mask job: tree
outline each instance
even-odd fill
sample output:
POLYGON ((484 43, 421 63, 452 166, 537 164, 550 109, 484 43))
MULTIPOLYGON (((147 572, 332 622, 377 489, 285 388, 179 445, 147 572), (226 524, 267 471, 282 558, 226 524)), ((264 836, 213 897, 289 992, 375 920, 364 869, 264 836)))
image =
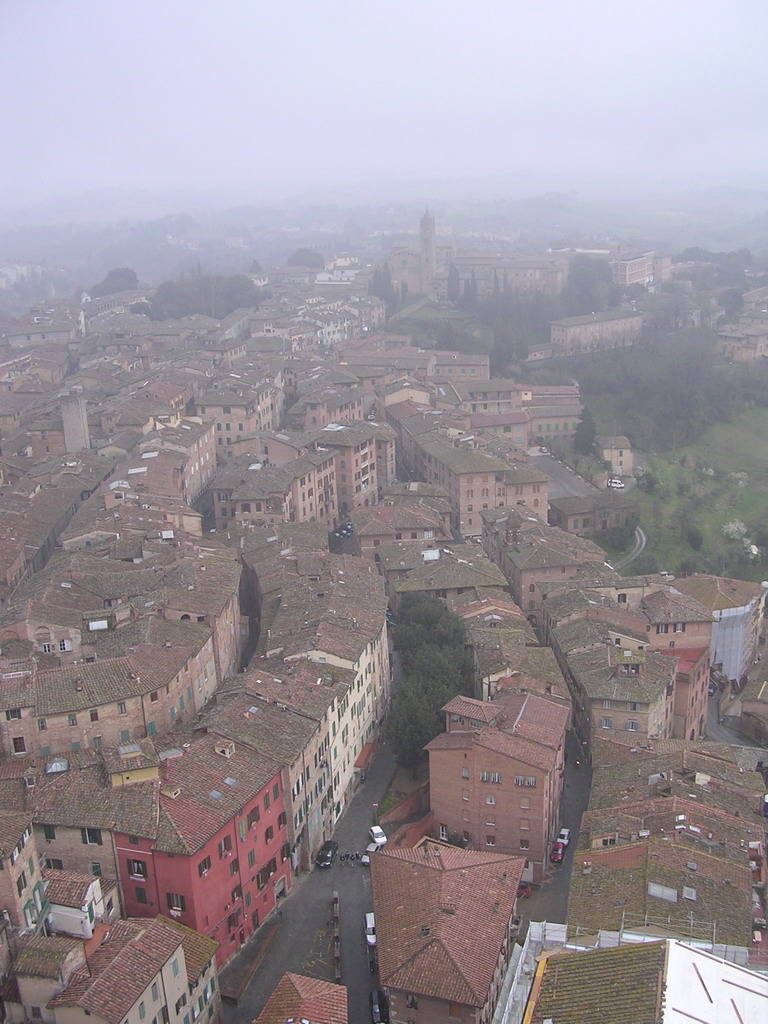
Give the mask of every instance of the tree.
POLYGON ((594 451, 596 432, 593 418, 590 409, 585 407, 580 420, 574 433, 574 447, 577 453, 587 456, 591 455, 594 451))
POLYGON ((450 302, 457 304, 461 295, 461 285, 459 273, 457 267, 453 263, 449 266, 447 281, 447 297, 450 302))
POLYGON ((587 256, 579 255, 574 258, 570 268, 567 284, 563 294, 563 301, 568 315, 583 315, 600 312, 617 303, 622 291, 614 284, 610 266, 606 261, 587 256))
POLYGON ((150 300, 150 319, 157 320, 200 314, 222 319, 238 308, 257 308, 264 293, 255 287, 251 279, 245 275, 221 276, 207 276, 203 275, 176 281, 167 281, 159 286, 150 300))
POLYGON ((309 248, 300 248, 293 253, 287 260, 287 266, 307 267, 307 268, 323 270, 325 266, 325 261, 323 256, 316 250, 309 248))
POLYGON ((457 693, 469 693, 471 686, 471 666, 466 653, 464 624, 436 599, 419 595, 406 595, 401 603, 394 640, 403 671, 403 682, 390 713, 388 733, 399 764, 415 769, 424 754, 423 747, 443 729, 441 709, 457 693))
POLYGON ((88 293, 92 299, 125 291, 135 290, 138 286, 138 279, 136 274, 131 268, 123 267, 111 270, 102 281, 88 289, 88 293))

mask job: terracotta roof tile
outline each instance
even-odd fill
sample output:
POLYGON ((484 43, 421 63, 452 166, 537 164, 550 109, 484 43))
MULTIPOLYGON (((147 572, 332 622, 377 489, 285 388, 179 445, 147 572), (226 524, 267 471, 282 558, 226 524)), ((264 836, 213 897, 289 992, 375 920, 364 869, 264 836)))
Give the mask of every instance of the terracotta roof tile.
POLYGON ((253 1024, 284 1024, 289 1020, 306 1020, 316 1024, 348 1024, 347 989, 343 986, 322 980, 286 972, 280 979, 259 1016, 254 1020, 253 1024))
POLYGON ((500 854, 463 850, 427 840, 414 849, 383 850, 371 861, 371 878, 377 926, 381 983, 386 986, 478 1007, 485 1004, 499 955, 516 902, 516 892, 525 861, 500 854))

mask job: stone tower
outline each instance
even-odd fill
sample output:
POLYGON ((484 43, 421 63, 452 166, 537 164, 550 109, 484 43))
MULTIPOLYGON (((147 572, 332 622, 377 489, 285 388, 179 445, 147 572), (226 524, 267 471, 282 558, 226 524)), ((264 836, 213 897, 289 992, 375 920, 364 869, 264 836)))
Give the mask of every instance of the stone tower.
POLYGON ((420 293, 430 295, 432 291, 436 270, 435 219, 427 208, 420 221, 420 293))

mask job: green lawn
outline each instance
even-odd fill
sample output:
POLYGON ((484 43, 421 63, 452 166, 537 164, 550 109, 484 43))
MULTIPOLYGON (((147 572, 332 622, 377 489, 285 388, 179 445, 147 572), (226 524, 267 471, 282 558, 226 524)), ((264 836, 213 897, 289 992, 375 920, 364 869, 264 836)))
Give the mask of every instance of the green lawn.
POLYGON ((735 521, 743 522, 747 528, 747 538, 762 547, 768 540, 768 409, 755 408, 744 412, 732 424, 714 423, 696 443, 664 454, 642 456, 658 483, 651 493, 637 491, 642 525, 649 537, 646 560, 657 568, 674 572, 695 570, 730 573, 739 577, 760 580, 767 574, 761 559, 751 560, 744 554, 743 543, 726 538, 722 530, 724 524, 735 521), (696 530, 702 540, 698 548, 689 541, 697 539, 696 530))

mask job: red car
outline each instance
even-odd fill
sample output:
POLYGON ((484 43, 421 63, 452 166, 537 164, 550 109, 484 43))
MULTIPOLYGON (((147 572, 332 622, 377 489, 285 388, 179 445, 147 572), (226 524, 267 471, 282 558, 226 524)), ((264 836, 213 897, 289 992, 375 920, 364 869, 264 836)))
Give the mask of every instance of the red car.
POLYGON ((550 856, 550 860, 554 863, 560 863, 564 858, 566 847, 564 843, 560 841, 556 841, 553 845, 550 856))

